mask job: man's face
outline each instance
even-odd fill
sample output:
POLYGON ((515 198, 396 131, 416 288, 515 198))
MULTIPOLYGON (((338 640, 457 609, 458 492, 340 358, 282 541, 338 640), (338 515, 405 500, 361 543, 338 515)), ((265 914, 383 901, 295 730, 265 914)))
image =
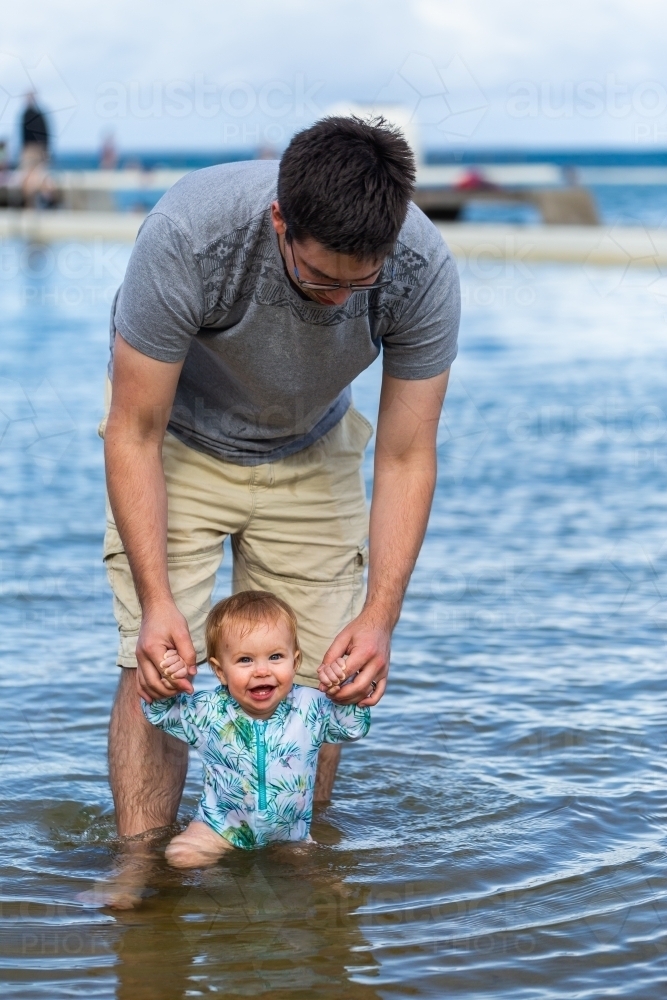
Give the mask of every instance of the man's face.
POLYGON ((279 209, 278 202, 273 202, 272 207, 272 221, 279 240, 280 249, 285 261, 288 273, 304 294, 315 301, 325 305, 340 305, 345 303, 353 293, 350 289, 345 287, 322 290, 313 290, 299 284, 297 277, 304 281, 320 284, 373 284, 379 277, 383 261, 360 261, 353 257, 326 249, 315 240, 308 238, 300 242, 293 240, 288 243, 285 237, 286 226, 279 209))

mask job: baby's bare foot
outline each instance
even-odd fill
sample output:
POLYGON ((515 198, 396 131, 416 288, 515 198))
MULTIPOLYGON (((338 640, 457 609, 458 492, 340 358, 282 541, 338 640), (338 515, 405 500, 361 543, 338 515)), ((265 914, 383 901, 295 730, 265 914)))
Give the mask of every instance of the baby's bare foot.
POLYGON ((209 867, 217 862, 222 855, 233 848, 230 843, 201 821, 193 820, 183 833, 173 838, 167 846, 165 853, 166 860, 171 866, 179 868, 186 868, 209 867))

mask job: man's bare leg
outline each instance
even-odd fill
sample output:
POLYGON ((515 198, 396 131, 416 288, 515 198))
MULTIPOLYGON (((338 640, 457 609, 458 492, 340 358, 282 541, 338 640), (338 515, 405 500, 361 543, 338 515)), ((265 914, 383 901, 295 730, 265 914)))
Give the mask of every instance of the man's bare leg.
POLYGON ((149 724, 143 715, 137 690, 135 671, 121 667, 121 675, 111 717, 109 733, 109 777, 116 810, 117 829, 120 837, 132 837, 153 829, 166 826, 175 821, 187 773, 188 759, 188 746, 149 724))
POLYGON ((187 771, 188 747, 149 724, 141 711, 134 670, 123 667, 111 716, 109 735, 109 775, 115 804, 118 834, 125 838, 115 872, 108 879, 97 883, 92 890, 81 894, 79 898, 84 902, 124 910, 132 909, 141 903, 144 889, 155 864, 155 855, 150 842, 151 838, 139 836, 170 824, 175 820, 187 771))
POLYGON ((319 751, 313 802, 322 804, 331 800, 333 788, 341 753, 341 744, 323 744, 319 751))

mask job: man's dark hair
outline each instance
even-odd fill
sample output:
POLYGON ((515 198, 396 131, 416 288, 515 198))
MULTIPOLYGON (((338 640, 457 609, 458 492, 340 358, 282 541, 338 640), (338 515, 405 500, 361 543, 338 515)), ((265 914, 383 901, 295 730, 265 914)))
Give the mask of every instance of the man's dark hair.
POLYGON ((415 182, 415 163, 412 151, 399 129, 380 117, 365 121, 357 117, 330 116, 294 135, 281 160, 278 181, 278 202, 288 230, 288 238, 299 240, 310 237, 329 250, 352 256, 357 259, 378 261, 391 251, 405 218, 415 182))

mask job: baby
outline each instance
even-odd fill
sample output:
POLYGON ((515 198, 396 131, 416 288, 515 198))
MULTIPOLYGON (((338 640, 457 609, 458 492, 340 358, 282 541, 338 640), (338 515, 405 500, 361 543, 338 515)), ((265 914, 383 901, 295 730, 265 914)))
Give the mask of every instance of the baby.
MULTIPOLYGON (((295 613, 285 602, 267 591, 241 592, 213 606, 206 625, 207 658, 221 684, 213 693, 183 694, 141 705, 148 722, 198 749, 203 763, 204 787, 196 815, 185 831, 171 840, 165 852, 170 865, 183 868, 210 865, 233 846, 249 849, 277 841, 308 841, 311 820, 315 773, 320 745, 360 739, 370 729, 370 708, 336 705, 321 691, 293 684, 300 657, 295 613)), ((186 675, 186 665, 174 650, 167 653, 160 667, 168 682, 186 675)), ((345 673, 342 659, 329 667, 320 679, 334 690, 345 673)))

